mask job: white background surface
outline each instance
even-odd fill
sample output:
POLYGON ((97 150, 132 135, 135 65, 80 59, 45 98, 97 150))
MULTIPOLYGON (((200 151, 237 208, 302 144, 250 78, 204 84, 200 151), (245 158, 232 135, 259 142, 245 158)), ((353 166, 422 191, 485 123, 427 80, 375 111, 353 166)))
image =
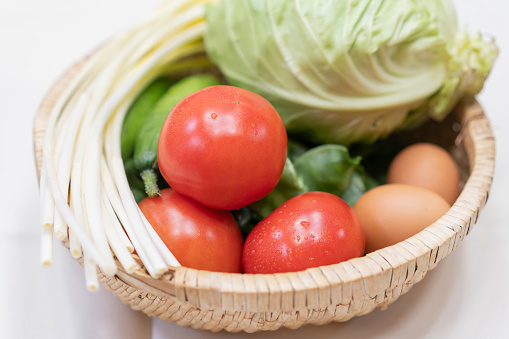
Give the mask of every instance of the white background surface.
POLYGON ((356 318, 346 323, 336 323, 325 326, 307 326, 297 330, 282 329, 275 332, 250 334, 210 333, 152 319, 132 310, 103 288, 94 294, 85 289, 83 270, 57 242, 55 247, 53 266, 46 270, 39 263, 38 188, 32 150, 33 117, 45 93, 66 68, 113 34, 134 23, 153 9, 160 0, 137 0, 79 1, 47 0, 43 1, 0 1, 0 108, 2 120, 0 124, 0 217, 0 338, 175 338, 235 338, 239 337, 264 338, 314 337, 319 338, 502 338, 509 333, 509 248, 507 243, 509 238, 507 199, 509 164, 507 159, 509 148, 508 134, 509 118, 508 99, 509 51, 509 2, 500 0, 456 0, 461 25, 493 34, 501 49, 501 53, 479 99, 491 120, 497 143, 496 171, 489 201, 473 230, 459 247, 407 293, 385 311, 377 310, 366 316, 356 318))

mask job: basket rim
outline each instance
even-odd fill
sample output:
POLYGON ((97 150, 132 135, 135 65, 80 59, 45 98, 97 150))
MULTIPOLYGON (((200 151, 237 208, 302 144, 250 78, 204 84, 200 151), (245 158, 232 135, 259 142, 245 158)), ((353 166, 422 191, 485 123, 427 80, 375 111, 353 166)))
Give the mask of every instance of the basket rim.
MULTIPOLYGON (((183 267, 174 267, 161 279, 152 279, 144 269, 131 274, 125 273, 122 267, 117 261, 118 271, 117 278, 130 285, 164 298, 173 297, 198 307, 210 306, 197 295, 205 289, 220 293, 229 292, 245 296, 246 310, 264 310, 257 301, 249 300, 253 293, 282 293, 299 294, 314 289, 318 291, 325 286, 329 288, 351 285, 351 300, 363 294, 373 298, 380 293, 379 285, 388 291, 404 284, 410 285, 422 279, 427 271, 433 268, 458 245, 470 231, 477 220, 479 213, 486 203, 493 178, 495 157, 495 139, 489 122, 480 104, 472 97, 464 97, 458 105, 454 113, 458 115, 462 128, 457 140, 466 150, 470 167, 470 174, 459 196, 448 212, 435 222, 419 233, 399 243, 347 261, 331 265, 311 268, 297 272, 265 274, 227 273, 212 272, 183 267), (232 290, 233 282, 241 279, 243 283, 234 285, 238 290, 232 290), (395 273, 406 270, 405 278, 395 273), (203 285, 208 279, 214 282, 203 285)), ((38 180, 40 180, 40 170, 42 155, 42 142, 49 113, 56 99, 89 57, 87 56, 70 67, 59 77, 46 94, 34 117, 34 154, 38 180)), ((293 309, 295 305, 295 298, 285 307, 284 295, 279 302, 283 309, 293 309)), ((383 300, 379 305, 387 305, 392 300, 383 300)), ((222 300, 223 309, 230 308, 222 300)), ((327 305, 324 301, 315 306, 327 305)), ((68 243, 64 242, 64 246, 68 247, 68 243)))

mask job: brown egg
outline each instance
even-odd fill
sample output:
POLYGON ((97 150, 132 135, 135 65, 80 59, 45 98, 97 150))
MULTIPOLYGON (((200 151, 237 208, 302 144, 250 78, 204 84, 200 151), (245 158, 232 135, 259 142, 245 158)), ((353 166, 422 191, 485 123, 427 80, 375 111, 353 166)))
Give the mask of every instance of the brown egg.
POLYGON ((444 149, 439 146, 429 143, 418 143, 409 146, 402 150, 392 161, 389 167, 387 177, 387 183, 398 183, 419 186, 433 191, 441 195, 451 206, 455 202, 459 194, 459 171, 456 163, 450 154, 444 149))
POLYGON ((373 188, 360 197, 353 208, 360 220, 365 232, 366 240, 366 254, 385 247, 393 245, 414 235, 433 223, 446 213, 451 206, 439 195, 432 191, 416 186, 401 184, 387 184, 373 188))

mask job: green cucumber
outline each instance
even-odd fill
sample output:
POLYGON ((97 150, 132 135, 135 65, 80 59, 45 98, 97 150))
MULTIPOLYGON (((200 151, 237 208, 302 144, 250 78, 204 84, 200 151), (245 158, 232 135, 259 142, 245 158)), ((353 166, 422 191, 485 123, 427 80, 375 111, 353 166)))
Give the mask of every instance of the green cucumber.
POLYGON ((124 161, 133 155, 135 140, 141 126, 143 126, 144 122, 159 100, 166 92, 171 85, 171 81, 166 78, 158 78, 146 87, 137 97, 131 105, 124 119, 121 135, 121 150, 122 158, 124 161))
POLYGON ((158 196, 160 193, 157 181, 157 146, 161 129, 169 113, 173 107, 185 97, 203 88, 221 84, 220 78, 210 74, 204 73, 202 74, 190 75, 173 84, 159 101, 150 115, 150 119, 141 127, 134 144, 134 153, 133 157, 135 169, 139 172, 144 184, 147 195, 151 197, 158 196))

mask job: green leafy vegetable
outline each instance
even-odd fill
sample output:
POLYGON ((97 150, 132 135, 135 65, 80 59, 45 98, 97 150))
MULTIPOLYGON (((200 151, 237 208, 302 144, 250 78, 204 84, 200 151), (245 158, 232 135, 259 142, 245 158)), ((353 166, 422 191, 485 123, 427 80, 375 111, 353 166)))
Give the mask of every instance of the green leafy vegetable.
POLYGON ((348 150, 345 146, 333 144, 326 144, 311 149, 296 159, 294 164, 296 171, 302 179, 305 185, 309 191, 325 191, 340 196, 346 189, 349 185, 355 169, 359 166, 361 159, 360 157, 351 158, 348 150))
MULTIPOLYGON (((375 180, 366 174, 361 162, 361 156, 351 157, 348 150, 345 146, 336 144, 325 144, 308 149, 293 159, 288 158, 281 178, 278 184, 269 195, 249 206, 250 211, 256 216, 253 220, 259 220, 269 215, 272 211, 292 197, 298 194, 311 191, 322 191, 334 194, 342 198, 351 205, 365 192, 378 184, 375 180)), ((298 151, 302 152, 302 145, 298 151)), ((247 214, 243 213, 245 219, 247 214)), ((252 218, 253 214, 248 216, 252 218)))
POLYGON ((299 178, 295 170, 295 168, 291 160, 287 158, 282 175, 277 185, 267 196, 256 202, 250 205, 251 210, 262 217, 268 216, 271 212, 290 198, 302 192, 308 191, 308 189, 303 182, 301 178, 299 178))
POLYGON ((350 183, 346 190, 342 193, 341 198, 347 203, 352 207, 358 199, 366 192, 371 189, 379 185, 379 183, 373 178, 367 174, 363 166, 358 166, 353 173, 350 183))
POLYGON ((478 94, 499 52, 493 41, 485 41, 481 35, 470 35, 457 29, 455 9, 449 0, 412 1, 408 0, 360 1, 300 0, 223 0, 208 7, 206 13, 207 28, 204 39, 208 56, 220 69, 231 84, 249 89, 266 97, 275 107, 281 115, 290 135, 304 137, 315 143, 339 143, 348 145, 354 142, 372 142, 397 130, 414 128, 430 118, 440 121, 449 113, 461 96, 478 94))

